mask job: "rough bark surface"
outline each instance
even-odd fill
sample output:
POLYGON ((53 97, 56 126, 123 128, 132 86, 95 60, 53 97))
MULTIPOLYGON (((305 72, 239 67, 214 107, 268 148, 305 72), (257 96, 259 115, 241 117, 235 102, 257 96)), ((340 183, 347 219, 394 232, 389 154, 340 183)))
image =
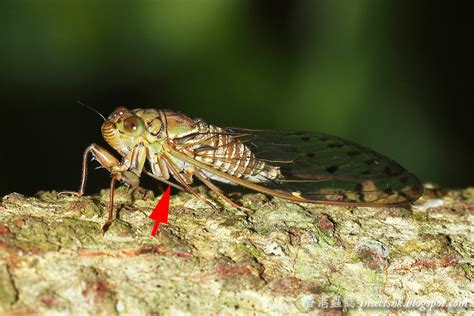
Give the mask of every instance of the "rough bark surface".
POLYGON ((96 196, 58 198, 55 192, 40 192, 33 198, 14 193, 3 197, 0 207, 0 313, 81 314, 173 314, 177 313, 230 314, 288 314, 324 312, 362 314, 368 311, 390 310, 395 314, 435 307, 440 314, 462 314, 471 308, 474 296, 473 275, 474 223, 474 188, 458 191, 431 191, 413 208, 373 208, 296 204, 258 194, 243 195, 238 201, 247 209, 241 210, 227 207, 217 211, 186 193, 172 195, 169 225, 161 225, 157 237, 149 236, 154 223, 148 217, 158 200, 151 194, 131 202, 123 189, 117 191, 118 218, 104 235, 101 229, 106 220, 107 190, 96 196))

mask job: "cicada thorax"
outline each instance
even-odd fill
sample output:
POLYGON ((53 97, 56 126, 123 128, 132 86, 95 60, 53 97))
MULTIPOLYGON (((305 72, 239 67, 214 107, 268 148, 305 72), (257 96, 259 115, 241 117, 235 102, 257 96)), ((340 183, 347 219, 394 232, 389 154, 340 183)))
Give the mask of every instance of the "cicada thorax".
MULTIPOLYGON (((174 140, 178 150, 182 151, 198 161, 211 165, 215 169, 224 172, 233 177, 242 178, 252 182, 266 182, 278 178, 280 174, 279 169, 257 158, 249 147, 244 144, 240 139, 241 134, 237 137, 223 128, 208 124, 200 119, 192 120, 193 124, 193 131, 179 135, 174 140)), ((203 169, 203 173, 211 179, 227 183, 232 183, 230 179, 225 179, 203 169)))

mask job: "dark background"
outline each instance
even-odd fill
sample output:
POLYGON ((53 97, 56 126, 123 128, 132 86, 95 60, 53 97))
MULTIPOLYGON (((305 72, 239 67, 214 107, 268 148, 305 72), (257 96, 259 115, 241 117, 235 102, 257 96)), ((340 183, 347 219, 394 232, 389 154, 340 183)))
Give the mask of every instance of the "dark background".
MULTIPOLYGON (((0 195, 14 191, 31 194, 41 189, 77 189, 80 179, 81 155, 87 145, 93 142, 105 144, 100 134, 101 118, 75 103, 79 99, 107 115, 117 106, 171 108, 218 125, 276 129, 321 131, 351 139, 392 157, 425 181, 434 182, 446 187, 462 187, 474 184, 472 163, 473 151, 473 14, 471 9, 458 3, 452 6, 439 5, 434 2, 394 1, 293 1, 283 2, 254 0, 181 2, 171 1, 1 1, 0 9, 1 166, 0 195)), ((92 172, 89 193, 107 186, 109 177, 102 171, 92 172)))

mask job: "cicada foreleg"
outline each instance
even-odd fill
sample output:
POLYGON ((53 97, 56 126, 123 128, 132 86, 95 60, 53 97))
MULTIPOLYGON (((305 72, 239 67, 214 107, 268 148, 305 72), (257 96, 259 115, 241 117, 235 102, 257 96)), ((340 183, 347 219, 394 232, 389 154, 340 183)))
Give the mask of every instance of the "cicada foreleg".
MULTIPOLYGON (((111 223, 113 218, 114 195, 115 187, 115 182, 118 180, 125 183, 133 190, 139 186, 139 176, 133 172, 128 170, 130 168, 123 164, 104 148, 96 144, 92 144, 84 150, 83 158, 81 184, 79 190, 80 191, 68 191, 60 192, 59 195, 70 194, 78 196, 82 196, 85 192, 88 173, 88 167, 89 155, 91 155, 105 168, 111 172, 112 176, 110 185, 109 200, 109 206, 108 210, 109 212, 108 223, 111 223)), ((135 153, 131 157, 141 157, 142 155, 135 153)), ((136 167, 138 164, 134 162, 136 167)))
MULTIPOLYGON (((87 147, 83 154, 82 171, 81 182, 80 187, 78 191, 64 191, 59 193, 59 195, 69 194, 73 195, 80 196, 84 195, 86 187, 86 183, 88 174, 88 159, 90 154, 105 168, 112 172, 112 168, 116 168, 121 165, 119 160, 118 160, 110 153, 104 148, 96 144, 92 144, 87 147)), ((127 170, 125 168, 123 171, 127 170)))

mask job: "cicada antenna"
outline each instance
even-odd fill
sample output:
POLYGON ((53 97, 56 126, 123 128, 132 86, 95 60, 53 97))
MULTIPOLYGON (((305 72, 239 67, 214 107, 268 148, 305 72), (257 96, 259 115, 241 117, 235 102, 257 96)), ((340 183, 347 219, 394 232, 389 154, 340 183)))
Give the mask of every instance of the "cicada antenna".
POLYGON ((92 107, 86 104, 79 100, 75 101, 80 105, 96 113, 97 114, 105 121, 107 120, 104 115, 99 112, 99 111, 92 107))

